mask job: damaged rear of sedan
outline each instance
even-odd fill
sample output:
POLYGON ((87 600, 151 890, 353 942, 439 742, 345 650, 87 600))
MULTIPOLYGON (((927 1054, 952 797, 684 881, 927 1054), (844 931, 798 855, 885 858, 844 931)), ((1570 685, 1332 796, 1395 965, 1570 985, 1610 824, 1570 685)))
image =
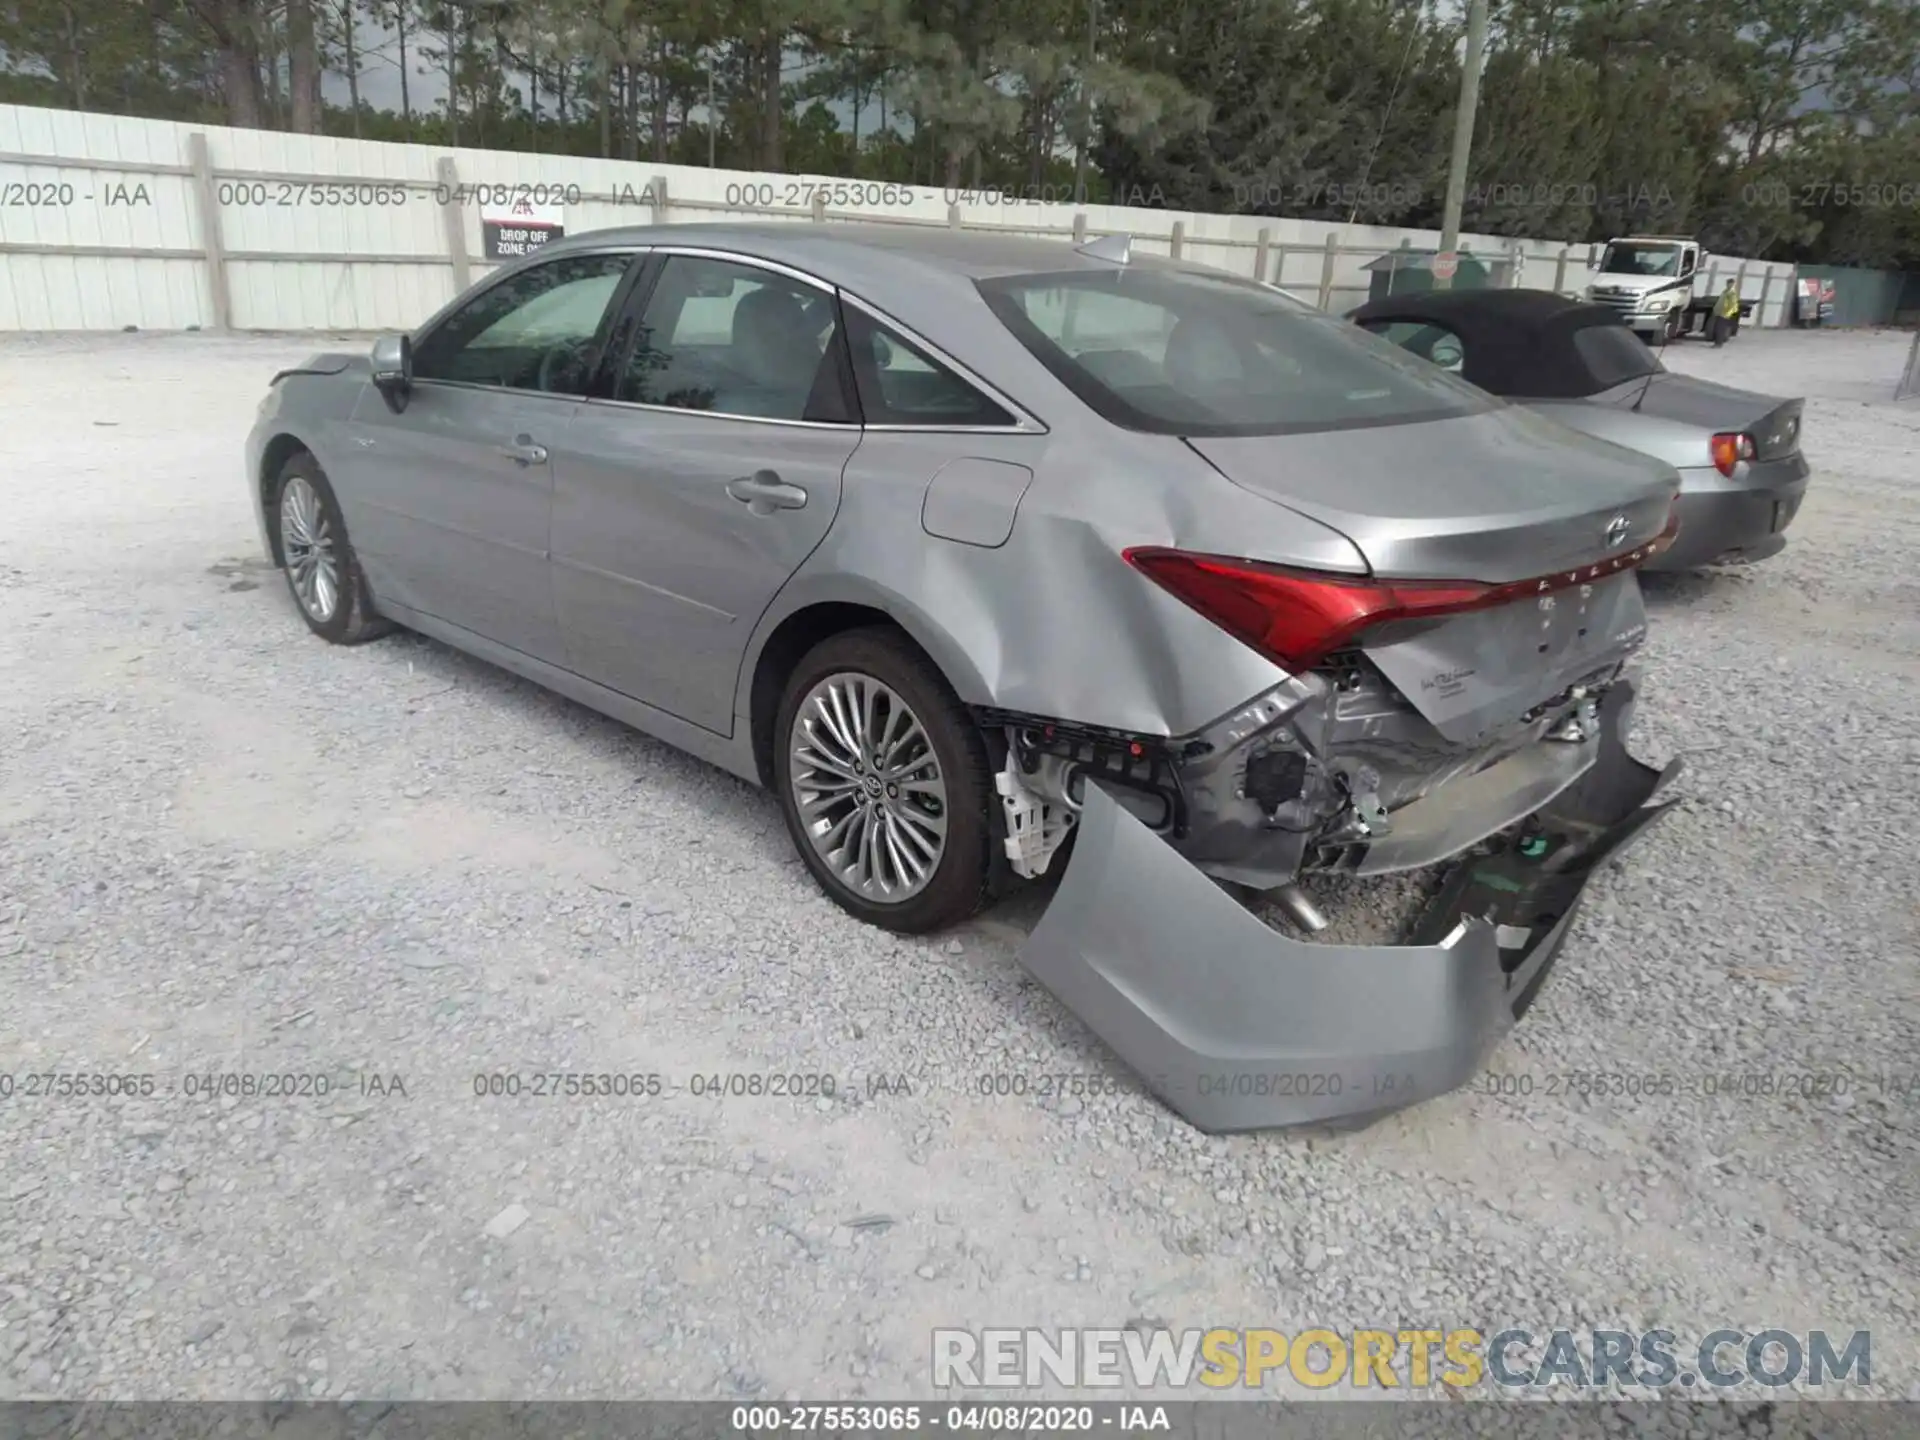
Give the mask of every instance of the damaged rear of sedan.
MULTIPOLYGON (((569 236, 507 276, 606 256, 605 314, 575 341, 549 334, 502 369, 519 483, 550 490, 544 552, 514 552, 527 583, 509 605, 499 570, 448 567, 488 516, 465 508, 431 534, 435 491, 418 484, 394 416, 447 443, 437 380, 407 372, 462 301, 407 344, 383 341, 384 376, 317 361, 265 406, 249 447, 266 538, 315 632, 343 639, 311 603, 316 515, 328 524, 338 605, 438 635, 775 789, 800 856, 826 893, 855 916, 908 933, 955 924, 1008 884, 1063 872, 1022 960, 1168 1103, 1200 1128, 1221 1132, 1375 1114, 1454 1088, 1468 1076, 1538 991, 1593 871, 1662 813, 1667 779, 1626 752, 1635 689, 1625 666, 1646 632, 1635 570, 1674 541, 1678 479, 1672 468, 1544 422, 1267 286, 1126 250, 897 227, 697 226, 569 236), (1322 945, 1301 876, 1401 872, 1459 858, 1405 945, 1322 945), (1227 886, 1278 893, 1292 933, 1260 921, 1227 886)), ((491 358, 459 371, 466 425, 491 372, 491 358)))

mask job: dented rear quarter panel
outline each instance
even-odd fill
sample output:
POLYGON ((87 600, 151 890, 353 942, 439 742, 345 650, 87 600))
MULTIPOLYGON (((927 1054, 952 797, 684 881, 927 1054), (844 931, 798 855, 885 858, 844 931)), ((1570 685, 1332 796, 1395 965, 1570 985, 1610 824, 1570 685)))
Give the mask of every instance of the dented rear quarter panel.
POLYGON ((1349 542, 1330 528, 1229 483, 1175 437, 1126 434, 1055 405, 1046 435, 970 435, 956 445, 929 446, 927 435, 869 431, 847 465, 841 511, 827 537, 791 580, 757 628, 736 700, 737 715, 749 714, 749 682, 758 653, 781 621, 809 605, 833 601, 872 605, 893 615, 937 662, 964 702, 1142 734, 1173 735, 1195 730, 1284 679, 1285 672, 1133 570, 1121 556, 1129 546, 1169 545, 1363 574, 1364 562, 1349 542), (956 454, 1023 466, 1033 471, 1006 541, 985 546, 928 535, 922 525, 929 483, 956 454))
MULTIPOLYGON (((1148 735, 1190 735, 1287 678, 1287 673, 1135 571, 1121 557, 1130 546, 1163 546, 1364 577, 1372 572, 1361 546, 1335 522, 1343 519, 1408 563, 1478 560, 1467 573, 1484 580, 1535 574, 1602 552, 1591 522, 1569 518, 1546 545, 1521 545, 1497 557, 1482 527, 1499 525, 1496 504, 1512 501, 1507 517, 1521 524, 1612 500, 1632 514, 1636 543, 1663 526, 1678 479, 1670 467, 1511 409, 1475 418, 1376 427, 1368 431, 1248 438, 1204 447, 1253 455, 1277 480, 1260 490, 1240 482, 1182 438, 1119 431, 1042 372, 1027 401, 1050 428, 1045 434, 942 436, 869 431, 847 465, 840 512, 832 529, 759 621, 736 694, 736 717, 751 714, 751 678, 765 641, 786 618, 810 605, 835 601, 869 605, 888 612, 930 653, 966 703, 1148 735), (926 533, 928 487, 944 467, 970 457, 1031 470, 1005 541, 982 545, 926 533), (1343 515, 1334 501, 1365 472, 1413 498, 1400 529, 1343 515), (1445 487, 1476 468, 1482 472, 1471 500, 1446 500, 1445 487), (1451 504, 1464 513, 1436 540, 1434 519, 1451 504)), ((1473 648, 1510 640, 1518 650, 1475 658, 1489 717, 1503 702, 1489 690, 1497 675, 1514 714, 1550 692, 1573 664, 1556 628, 1552 656, 1536 651, 1542 635, 1497 633, 1491 620, 1453 628, 1473 648)), ((1614 637, 1616 659, 1638 646, 1645 630, 1635 581, 1628 577, 1604 590, 1598 628, 1578 649, 1588 668, 1605 658, 1601 635, 1614 637)))

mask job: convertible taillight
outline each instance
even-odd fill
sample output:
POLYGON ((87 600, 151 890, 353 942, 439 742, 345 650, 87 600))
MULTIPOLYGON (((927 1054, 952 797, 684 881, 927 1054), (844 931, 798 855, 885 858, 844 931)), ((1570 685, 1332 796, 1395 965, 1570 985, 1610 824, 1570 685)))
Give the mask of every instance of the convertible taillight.
POLYGON ((1364 579, 1288 568, 1257 561, 1153 547, 1135 547, 1122 552, 1125 560, 1193 609, 1252 648, 1293 672, 1308 669, 1370 628, 1394 620, 1433 618, 1487 608, 1588 583, 1637 566, 1670 547, 1679 530, 1677 499, 1662 534, 1644 544, 1574 570, 1512 582, 1364 579))
POLYGON ((1739 462, 1753 460, 1756 454, 1756 444, 1752 435, 1741 432, 1724 432, 1713 435, 1711 442, 1711 454, 1714 465, 1725 476, 1732 476, 1739 462))

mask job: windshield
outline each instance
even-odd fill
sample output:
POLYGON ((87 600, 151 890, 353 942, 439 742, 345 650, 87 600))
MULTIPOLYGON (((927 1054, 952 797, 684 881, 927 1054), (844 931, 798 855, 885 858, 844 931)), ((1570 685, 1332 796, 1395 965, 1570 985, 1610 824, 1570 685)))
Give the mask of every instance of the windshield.
POLYGON ((1282 434, 1418 422, 1481 412, 1500 402, 1362 330, 1253 281, 1166 268, 1137 266, 1111 273, 1087 271, 1018 275, 977 282, 995 315, 1064 383, 1106 419, 1133 430, 1193 436, 1282 434))
POLYGON ((1677 247, 1658 245, 1627 244, 1612 244, 1607 247, 1600 266, 1601 272, 1653 276, 1669 276, 1677 273, 1681 252, 1677 247))

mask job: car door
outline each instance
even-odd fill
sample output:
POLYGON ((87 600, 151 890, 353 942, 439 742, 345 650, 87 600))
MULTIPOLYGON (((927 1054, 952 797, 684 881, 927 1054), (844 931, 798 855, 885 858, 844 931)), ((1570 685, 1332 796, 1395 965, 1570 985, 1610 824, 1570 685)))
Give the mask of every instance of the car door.
POLYGON ((839 505, 843 469, 861 441, 834 292, 817 281, 768 262, 708 252, 657 252, 608 346, 604 397, 583 402, 569 437, 568 463, 557 472, 551 543, 556 608, 572 670, 720 735, 731 733, 735 683, 753 627, 780 588, 825 536, 839 505))
POLYGON ((356 404, 345 451, 347 489, 359 514, 354 523, 376 594, 552 664, 565 659, 552 599, 549 541, 555 463, 598 359, 597 349, 623 280, 639 261, 632 249, 566 255, 510 273, 437 322, 415 346, 412 384, 400 409, 370 385, 356 404))

